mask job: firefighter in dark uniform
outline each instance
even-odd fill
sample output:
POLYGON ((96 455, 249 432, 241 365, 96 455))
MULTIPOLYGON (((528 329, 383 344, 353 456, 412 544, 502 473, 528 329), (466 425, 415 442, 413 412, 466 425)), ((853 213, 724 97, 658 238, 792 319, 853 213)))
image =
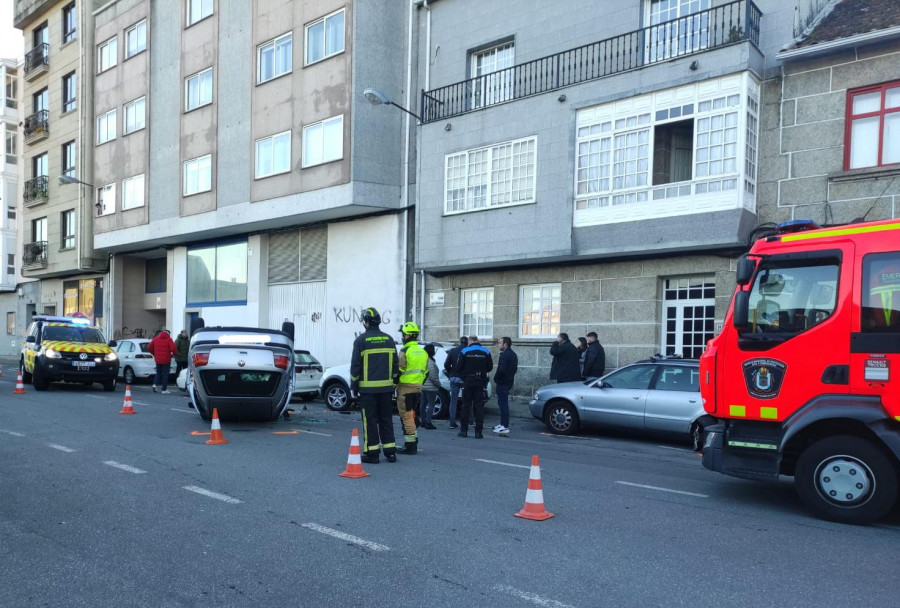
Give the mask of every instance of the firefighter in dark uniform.
POLYGON ((397 392, 397 405, 400 416, 404 434, 404 446, 400 453, 412 455, 416 454, 418 442, 415 417, 417 411, 423 384, 427 373, 428 355, 424 349, 418 344, 419 328, 415 322, 405 322, 401 328, 402 340, 403 344, 399 352, 399 362, 400 374, 397 392))
POLYGON ((363 431, 363 452, 361 459, 363 463, 374 464, 379 462, 379 452, 383 451, 388 462, 396 462, 396 448, 392 423, 393 398, 394 388, 399 380, 396 345, 393 339, 378 328, 381 322, 380 314, 373 308, 367 308, 362 313, 361 317, 366 330, 355 339, 351 359, 351 393, 358 397, 362 409, 363 431))
POLYGON ((454 370, 463 379, 462 406, 460 416, 460 429, 458 436, 467 438, 469 418, 474 408, 475 428, 475 438, 483 438, 483 431, 485 391, 488 381, 488 374, 493 368, 493 362, 490 352, 480 344, 477 336, 470 336, 468 346, 461 351, 458 362, 454 370))

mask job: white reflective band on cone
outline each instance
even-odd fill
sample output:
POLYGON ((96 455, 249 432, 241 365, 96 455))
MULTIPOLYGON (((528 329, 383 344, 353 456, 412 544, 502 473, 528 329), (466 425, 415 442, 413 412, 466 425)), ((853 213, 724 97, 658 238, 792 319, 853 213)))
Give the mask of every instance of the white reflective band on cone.
POLYGON ((541 479, 539 467, 532 466, 531 468, 529 480, 539 480, 541 479))
POLYGON ((349 454, 348 457, 348 464, 360 464, 361 466, 361 456, 358 454, 349 454))
POLYGON ((221 430, 221 428, 220 423, 218 418, 213 418, 211 428, 211 430, 221 430))
POLYGON ((532 504, 543 504, 542 490, 527 489, 525 502, 532 504))

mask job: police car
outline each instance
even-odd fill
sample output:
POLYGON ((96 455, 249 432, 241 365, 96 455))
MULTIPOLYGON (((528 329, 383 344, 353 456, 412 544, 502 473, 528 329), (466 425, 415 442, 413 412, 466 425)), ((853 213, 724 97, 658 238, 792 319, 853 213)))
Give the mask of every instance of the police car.
POLYGON ((87 386, 97 383, 101 383, 105 391, 113 391, 116 387, 119 361, 114 349, 116 341, 107 342, 101 330, 92 326, 86 318, 46 316, 36 316, 30 326, 21 353, 20 364, 23 374, 23 382, 33 384, 37 391, 45 391, 51 382, 81 383, 87 386))

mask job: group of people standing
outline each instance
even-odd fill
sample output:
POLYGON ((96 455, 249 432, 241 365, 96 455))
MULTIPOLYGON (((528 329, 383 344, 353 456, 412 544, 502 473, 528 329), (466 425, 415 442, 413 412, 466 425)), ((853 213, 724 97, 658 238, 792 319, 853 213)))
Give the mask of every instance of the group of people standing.
POLYGON ((605 352, 598 340, 597 332, 590 331, 586 337, 579 338, 579 346, 575 346, 570 340, 568 334, 564 332, 559 333, 555 343, 551 345, 550 352, 552 359, 550 374, 550 379, 555 380, 559 383, 586 380, 591 380, 601 377, 605 371, 605 352))

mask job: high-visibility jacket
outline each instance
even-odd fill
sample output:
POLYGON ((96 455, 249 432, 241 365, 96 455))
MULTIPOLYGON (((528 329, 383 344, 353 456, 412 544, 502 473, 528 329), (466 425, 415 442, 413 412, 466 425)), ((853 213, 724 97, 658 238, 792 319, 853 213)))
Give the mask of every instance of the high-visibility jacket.
POLYGON ((428 359, 428 353, 414 340, 403 345, 400 350, 400 384, 421 386, 425 379, 427 373, 428 359))
POLYGON ((399 374, 398 370, 396 344, 389 335, 381 331, 376 327, 370 327, 354 340, 350 371, 351 379, 351 389, 363 393, 370 393, 393 392, 399 374))

